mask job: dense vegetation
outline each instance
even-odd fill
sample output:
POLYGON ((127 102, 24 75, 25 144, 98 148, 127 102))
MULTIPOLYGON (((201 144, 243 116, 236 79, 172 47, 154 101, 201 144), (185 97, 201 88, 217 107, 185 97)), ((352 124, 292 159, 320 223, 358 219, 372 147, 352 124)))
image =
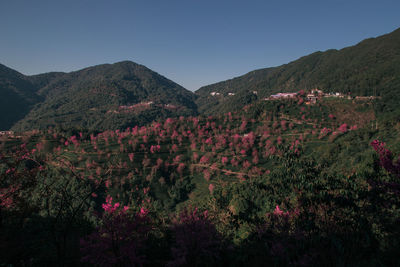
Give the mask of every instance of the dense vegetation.
POLYGON ((29 81, 25 79, 24 75, 21 74, 0 64, 0 130, 7 130, 17 121, 25 117, 34 104, 40 101, 40 97, 35 94, 36 86, 29 81))
POLYGON ((251 96, 253 91, 257 91, 259 100, 276 92, 295 92, 301 89, 307 90, 318 88, 326 92, 333 92, 350 93, 354 96, 383 96, 382 110, 393 119, 400 117, 399 111, 393 112, 400 102, 399 90, 400 86, 400 28, 392 33, 375 38, 365 40, 354 46, 338 50, 330 50, 323 52, 317 52, 284 65, 278 67, 256 70, 239 77, 200 88, 196 93, 199 97, 197 101, 200 113, 215 114, 215 112, 226 112, 238 107, 242 107, 249 103, 241 102, 244 96, 251 96), (220 92, 220 96, 211 96, 210 92, 220 92), (235 93, 235 96, 228 96, 228 93, 235 93))
POLYGON ((155 119, 184 115, 196 115, 197 108, 194 102, 195 95, 175 83, 141 65, 126 61, 113 64, 100 65, 69 73, 49 73, 32 76, 25 76, 3 66, 0 70, 0 97, 2 114, 0 128, 6 130, 12 126, 12 130, 21 131, 58 126, 63 127, 77 127, 88 129, 104 130, 109 129, 123 129, 131 125, 143 125, 155 119))
POLYGON ((162 265, 177 266, 247 265, 251 266, 324 265, 398 266, 400 205, 399 200, 399 162, 392 161, 400 151, 400 124, 389 128, 375 120, 373 102, 356 102, 340 99, 327 100, 314 105, 305 105, 303 97, 286 101, 264 101, 246 106, 243 110, 214 116, 184 117, 155 121, 147 126, 100 132, 52 129, 28 133, 18 138, 4 138, 2 143, 0 193, 0 250, 2 263, 17 265, 83 265, 89 263, 102 266, 162 265), (385 141, 385 145, 374 139, 385 141))
POLYGON ((400 236, 400 148, 399 67, 400 45, 398 31, 378 38, 366 40, 356 46, 337 51, 319 52, 280 67, 255 71, 238 78, 200 89, 195 95, 176 84, 140 65, 130 62, 102 65, 70 73, 49 73, 33 76, 26 76, 0 65, 0 111, 8 116, 1 116, 0 125, 5 129, 13 125, 16 134, 0 135, 0 266, 293 266, 399 266, 400 236), (283 100, 262 100, 271 93, 316 87, 327 91, 382 96, 372 99, 321 98, 314 104, 306 103, 306 93, 302 90, 294 98, 283 100), (218 92, 222 95, 210 96, 210 92, 218 92), (198 116, 196 102, 202 114, 198 116))
POLYGON ((400 29, 389 34, 365 40, 354 46, 342 49, 315 53, 278 67, 256 70, 236 78, 203 87, 193 94, 175 83, 140 65, 128 61, 111 64, 100 65, 69 73, 48 73, 31 76, 25 76, 0 64, 0 129, 6 130, 11 127, 17 131, 36 129, 45 129, 50 126, 75 127, 100 130, 115 129, 124 129, 131 125, 143 125, 159 118, 176 117, 183 115, 226 113, 269 96, 277 92, 293 92, 303 89, 319 88, 326 92, 339 92, 356 96, 382 96, 377 106, 380 118, 386 118, 386 122, 398 121, 400 117, 400 109, 398 109, 400 80, 400 29), (139 104, 153 102, 151 106, 147 107, 139 104), (221 95, 210 96, 210 92, 217 92, 221 95), (125 105, 132 108, 121 110, 125 105))

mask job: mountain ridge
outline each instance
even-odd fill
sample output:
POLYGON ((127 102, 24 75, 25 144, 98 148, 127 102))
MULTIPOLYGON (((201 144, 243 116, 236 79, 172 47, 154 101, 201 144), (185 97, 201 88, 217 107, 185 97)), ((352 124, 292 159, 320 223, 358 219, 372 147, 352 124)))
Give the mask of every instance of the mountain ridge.
POLYGON ((380 36, 363 40, 353 46, 343 48, 339 50, 329 49, 323 52, 318 51, 277 67, 257 69, 246 74, 224 81, 201 87, 194 92, 198 97, 197 102, 200 111, 209 114, 216 112, 225 112, 238 107, 243 107, 248 101, 241 102, 239 98, 243 98, 243 94, 249 98, 253 91, 257 91, 259 100, 274 93, 281 92, 298 91, 303 88, 307 90, 317 87, 326 91, 335 91, 357 95, 372 95, 379 88, 378 94, 384 95, 388 92, 399 87, 400 83, 400 68, 396 67, 400 65, 400 28, 390 33, 380 36), (210 92, 218 92, 221 96, 211 97, 210 92), (237 95, 227 97, 228 92, 237 95))
MULTIPOLYGON (((12 73, 26 84, 23 91, 33 93, 35 100, 28 106, 19 99, 12 99, 16 107, 27 106, 23 116, 19 116, 1 128, 11 128, 16 131, 30 130, 34 128, 60 127, 80 127, 92 129, 121 128, 127 127, 133 124, 142 124, 155 119, 168 116, 191 115, 197 114, 197 108, 194 102, 194 94, 176 83, 142 65, 129 61, 123 61, 111 64, 102 64, 67 73, 61 72, 53 72, 29 76, 24 75, 4 66, 6 70, 2 73, 12 73), (135 111, 133 105, 151 102, 155 104, 144 108, 139 106, 135 111), (120 112, 119 106, 130 106, 131 108, 120 112)), ((1 91, 5 92, 11 88, 5 83, 1 91)), ((16 96, 18 90, 13 90, 16 96)), ((10 98, 5 95, 4 99, 10 98)))
POLYGON ((365 39, 354 45, 340 49, 331 49, 315 52, 280 66, 258 69, 228 80, 201 87, 193 93, 178 84, 142 65, 128 60, 91 66, 76 71, 66 72, 52 72, 28 76, 0 64, 0 114, 0 127, 5 130, 11 128, 18 131, 59 126, 64 127, 80 127, 101 130, 128 127, 134 124, 144 124, 156 119, 170 116, 193 115, 200 113, 207 115, 224 112, 233 111, 278 92, 294 92, 303 89, 307 90, 318 88, 328 92, 338 92, 355 95, 375 95, 383 97, 377 104, 377 109, 389 119, 400 117, 400 112, 398 107, 400 86, 400 28, 390 33, 376 37, 365 39), (211 96, 212 92, 220 93, 211 96))

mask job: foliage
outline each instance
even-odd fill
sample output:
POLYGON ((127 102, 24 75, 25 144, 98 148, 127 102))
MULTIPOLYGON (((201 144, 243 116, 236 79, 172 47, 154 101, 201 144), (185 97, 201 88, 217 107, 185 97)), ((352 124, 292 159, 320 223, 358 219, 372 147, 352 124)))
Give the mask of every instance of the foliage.
POLYGON ((118 129, 123 129, 133 124, 144 125, 158 118, 164 118, 183 115, 194 115, 198 112, 194 100, 194 94, 175 83, 141 65, 127 61, 117 63, 100 65, 69 73, 49 73, 32 76, 25 76, 2 65, 0 67, 1 107, 4 114, 16 114, 11 116, 1 116, 0 128, 7 130, 12 126, 13 130, 22 131, 37 129, 45 129, 49 127, 76 127, 95 130, 118 129))
POLYGON ((145 258, 141 255, 141 251, 147 238, 147 234, 150 229, 150 223, 147 217, 147 212, 143 209, 139 212, 135 214, 130 214, 128 205, 121 208, 119 202, 112 204, 112 197, 108 196, 106 199, 106 203, 102 205, 104 210, 101 220, 101 225, 97 227, 94 232, 80 241, 81 251, 83 255, 82 260, 98 266, 135 266, 144 264, 145 258))
POLYGON ((337 100, 311 105, 299 104, 300 97, 292 100, 264 102, 248 105, 245 109, 214 116, 185 117, 162 119, 141 127, 135 126, 120 130, 93 131, 89 130, 52 128, 42 131, 28 132, 18 137, 5 137, 1 139, 0 175, 1 212, 0 247, 2 263, 17 265, 102 265, 106 266, 159 265, 184 266, 203 265, 252 266, 327 265, 398 266, 400 204, 398 196, 398 163, 393 160, 400 150, 398 128, 382 126, 376 127, 373 109, 369 102, 361 104, 337 100), (375 140, 385 140, 387 145, 375 140), (370 146, 371 141, 378 154, 370 146))
POLYGON ((185 208, 180 212, 178 217, 171 227, 175 241, 171 249, 172 251, 172 260, 167 264, 170 266, 204 266, 217 265, 221 248, 220 247, 221 241, 219 235, 211 221, 209 220, 207 211, 200 213, 197 208, 190 210, 185 208))
POLYGON ((399 99, 398 89, 400 85, 400 70, 399 66, 400 56, 400 28, 391 33, 375 38, 367 39, 354 46, 344 48, 340 50, 328 50, 324 52, 316 52, 284 65, 276 67, 256 70, 239 77, 200 88, 196 93, 199 97, 196 101, 200 113, 212 114, 235 110, 249 104, 245 102, 240 104, 240 95, 257 91, 259 100, 278 92, 295 92, 300 89, 310 90, 314 88, 322 89, 326 93, 333 92, 350 93, 354 96, 379 96, 383 98, 378 100, 377 109, 378 113, 383 113, 381 119, 387 121, 398 120, 399 111, 398 107, 399 99), (210 92, 219 92, 220 96, 211 96, 210 92), (228 93, 236 93, 229 97, 228 93))

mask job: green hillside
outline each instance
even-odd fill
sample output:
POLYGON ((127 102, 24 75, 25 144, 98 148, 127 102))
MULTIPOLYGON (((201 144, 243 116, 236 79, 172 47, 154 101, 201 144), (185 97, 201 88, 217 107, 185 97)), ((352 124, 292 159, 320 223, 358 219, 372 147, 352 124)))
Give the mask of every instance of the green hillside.
POLYGON ((50 129, 44 131, 26 132, 19 137, 0 137, 0 246, 0 258, 5 266, 19 266, 19 262, 28 262, 33 266, 98 266, 100 256, 111 263, 102 266, 220 266, 399 266, 400 232, 400 161, 396 161, 400 151, 400 126, 388 128, 380 125, 376 128, 373 101, 359 101, 337 98, 324 99, 313 105, 308 105, 298 96, 292 99, 279 101, 259 101, 241 110, 213 116, 196 116, 161 119, 145 126, 99 132, 50 129), (124 264, 125 257, 134 259, 128 264, 124 264))
POLYGON ((34 93, 37 89, 37 87, 23 75, 5 66, 0 64, 0 130, 7 130, 17 121, 23 118, 34 104, 40 101, 40 97, 34 93))
POLYGON ((319 88, 326 92, 340 92, 357 96, 377 95, 381 97, 374 106, 378 120, 392 124, 400 119, 399 101, 400 75, 400 29, 389 34, 365 40, 354 46, 338 50, 330 50, 323 52, 317 52, 281 66, 257 70, 236 78, 200 88, 195 94, 162 76, 141 65, 127 61, 111 64, 100 65, 69 73, 49 73, 31 76, 25 76, 4 66, 0 65, 0 100, 1 107, 0 128, 21 131, 37 128, 42 129, 52 126, 59 126, 63 128, 74 127, 99 130, 112 129, 121 129, 134 125, 143 125, 160 118, 194 115, 198 112, 206 115, 233 111, 278 92, 294 92, 304 89, 319 88), (212 91, 220 94, 212 96, 212 91))
POLYGON ((393 32, 379 37, 365 40, 354 46, 338 50, 332 50, 314 53, 279 67, 256 70, 239 77, 200 88, 196 93, 199 97, 197 101, 199 112, 210 114, 217 112, 225 112, 247 104, 250 98, 263 98, 278 92, 294 92, 305 89, 319 88, 326 92, 335 92, 350 93, 354 95, 377 95, 383 97, 380 109, 386 113, 393 113, 400 99, 397 95, 400 91, 400 28, 393 32), (220 96, 211 96, 210 92, 219 92, 220 96), (228 96, 228 93, 234 93, 234 96, 228 96), (257 90, 257 97, 252 93, 257 90), (243 102, 243 95, 247 100, 243 102))
POLYGON ((175 83, 143 66, 129 61, 112 64, 106 64, 87 68, 79 71, 68 73, 51 73, 27 77, 21 76, 33 90, 33 96, 42 101, 31 109, 27 115, 11 128, 18 131, 59 126, 64 128, 75 127, 100 130, 125 128, 137 124, 141 125, 158 118, 183 115, 195 115, 197 110, 194 100, 194 94, 175 83))

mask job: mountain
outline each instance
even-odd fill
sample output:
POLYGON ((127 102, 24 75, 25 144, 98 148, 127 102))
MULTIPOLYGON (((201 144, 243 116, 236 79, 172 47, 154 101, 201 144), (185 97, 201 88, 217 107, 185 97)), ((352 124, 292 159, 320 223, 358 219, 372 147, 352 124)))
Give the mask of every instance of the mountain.
POLYGON ((294 92, 304 89, 319 88, 326 92, 340 92, 355 95, 371 95, 382 96, 376 103, 377 116, 389 121, 400 121, 400 36, 400 28, 391 33, 375 38, 366 39, 356 45, 339 50, 330 50, 323 52, 317 52, 281 66, 256 70, 239 77, 200 88, 194 94, 179 85, 144 66, 128 61, 111 64, 104 64, 68 73, 54 72, 31 76, 26 76, 0 64, 0 129, 10 129, 21 131, 52 126, 60 126, 64 128, 75 127, 100 130, 125 128, 134 125, 142 125, 156 119, 182 115, 211 114, 236 110, 246 105, 278 92, 294 92))
POLYGON ((5 66, 0 64, 0 130, 7 130, 17 121, 24 117, 36 103, 40 102, 40 96, 36 94, 37 87, 22 74, 5 66))
POLYGON ((31 76, 18 75, 22 81, 26 82, 26 91, 31 93, 35 100, 27 108, 29 112, 11 127, 14 131, 18 131, 59 126, 65 128, 74 127, 99 130, 124 128, 135 125, 141 125, 156 119, 172 116, 187 115, 195 115, 197 111, 194 94, 179 85, 144 66, 128 61, 111 64, 105 64, 87 68, 78 71, 67 73, 49 73, 31 76))
POLYGON ((305 89, 319 88, 326 92, 335 92, 350 93, 354 95, 377 95, 383 97, 381 109, 391 112, 399 104, 400 84, 400 28, 391 33, 375 38, 366 39, 356 45, 339 50, 330 50, 323 52, 317 52, 281 66, 256 70, 236 78, 203 87, 195 92, 198 96, 197 103, 200 112, 211 114, 217 112, 224 112, 237 109, 257 99, 261 99, 277 92, 294 92, 305 89), (212 91, 221 94, 212 96, 212 91), (229 97, 229 93, 236 94, 229 97), (257 90, 257 95, 252 92, 257 90))

